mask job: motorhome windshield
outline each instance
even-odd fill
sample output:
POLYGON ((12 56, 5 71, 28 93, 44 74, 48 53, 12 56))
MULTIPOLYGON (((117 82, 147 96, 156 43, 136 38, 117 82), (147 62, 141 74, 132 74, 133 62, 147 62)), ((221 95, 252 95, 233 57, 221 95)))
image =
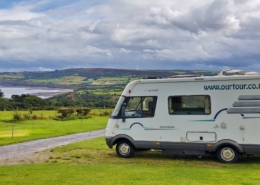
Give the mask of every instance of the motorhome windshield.
POLYGON ((112 116, 117 116, 120 110, 125 99, 125 97, 123 96, 121 96, 118 101, 114 110, 112 114, 112 116))

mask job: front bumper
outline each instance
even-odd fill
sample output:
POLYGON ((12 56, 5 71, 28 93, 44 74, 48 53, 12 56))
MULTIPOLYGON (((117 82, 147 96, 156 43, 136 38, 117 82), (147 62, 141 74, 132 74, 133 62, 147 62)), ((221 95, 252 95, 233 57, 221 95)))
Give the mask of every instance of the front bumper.
POLYGON ((112 149, 113 147, 112 141, 113 137, 105 137, 106 143, 108 147, 112 149))

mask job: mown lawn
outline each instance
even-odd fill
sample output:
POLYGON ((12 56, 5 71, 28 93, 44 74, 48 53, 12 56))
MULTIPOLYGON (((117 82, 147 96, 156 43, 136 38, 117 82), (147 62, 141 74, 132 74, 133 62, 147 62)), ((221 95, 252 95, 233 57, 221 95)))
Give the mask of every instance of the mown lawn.
POLYGON ((137 152, 133 158, 127 159, 120 158, 115 154, 115 150, 111 150, 106 145, 103 137, 56 148, 36 154, 38 156, 32 160, 30 164, 26 164, 11 166, 0 166, 0 172, 1 184, 5 185, 20 184, 45 184, 99 184, 117 185, 121 184, 128 185, 145 184, 149 185, 154 184, 172 185, 170 184, 191 185, 224 185, 228 184, 235 185, 253 185, 260 184, 260 157, 254 156, 247 161, 240 160, 237 164, 221 164, 213 157, 204 157, 200 159, 196 157, 189 157, 165 155, 158 151, 137 152))
MULTIPOLYGON (((12 119, 13 113, 12 111, 4 111, 0 113, 0 129, 0 146, 15 143, 39 139, 65 135, 95 130, 104 129, 109 118, 108 116, 91 116, 91 118, 85 119, 80 119, 65 121, 59 121, 51 119, 48 119, 49 116, 53 116, 57 113, 54 111, 34 111, 33 114, 42 115, 43 117, 47 117, 47 119, 39 120, 29 120, 17 122, 11 123, 13 122, 5 122, 3 121, 12 119)), ((28 113, 25 110, 22 114, 28 113)))

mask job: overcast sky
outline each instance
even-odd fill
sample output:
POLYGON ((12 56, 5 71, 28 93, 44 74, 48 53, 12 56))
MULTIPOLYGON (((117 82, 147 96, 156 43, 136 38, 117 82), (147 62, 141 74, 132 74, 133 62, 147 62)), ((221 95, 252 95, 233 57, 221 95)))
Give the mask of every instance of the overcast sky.
POLYGON ((0 0, 0 71, 39 71, 81 67, 92 68, 104 67, 111 68, 146 69, 198 69, 217 70, 229 68, 256 71, 260 71, 260 0, 254 0, 132 0, 128 1, 124 0, 0 0))

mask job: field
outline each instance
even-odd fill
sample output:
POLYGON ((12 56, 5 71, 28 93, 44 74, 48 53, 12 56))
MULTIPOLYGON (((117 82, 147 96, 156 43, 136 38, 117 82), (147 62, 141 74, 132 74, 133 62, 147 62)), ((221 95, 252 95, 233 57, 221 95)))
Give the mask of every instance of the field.
MULTIPOLYGON (((41 185, 74 184, 106 184, 110 185, 129 184, 150 184, 148 185, 156 184, 207 185, 231 184, 242 185, 251 185, 260 184, 260 156, 252 156, 247 161, 241 160, 235 164, 223 164, 218 162, 214 156, 207 156, 200 158, 193 156, 179 156, 165 155, 156 150, 136 152, 133 158, 127 159, 119 158, 116 154, 115 149, 109 149, 106 145, 105 140, 102 136, 101 138, 93 139, 55 148, 33 154, 28 162, 21 159, 14 161, 15 165, 9 166, 0 165, 0 169, 1 185, 17 185, 21 184, 32 185, 37 184, 41 185)), ((45 120, 29 120, 12 124, 5 121, 12 119, 13 112, 4 111, 0 113, 0 145, 3 145, 25 141, 62 135, 105 128, 108 116, 98 116, 103 110, 92 110, 92 118, 81 120, 61 121, 57 121, 49 119, 45 120), (14 125, 14 138, 11 137, 12 129, 14 125)), ((45 116, 53 116, 58 113, 54 111, 34 111, 33 114, 45 116)), ((8 160, 6 162, 13 162, 8 160)), ((25 111, 23 113, 29 113, 25 111)))
POLYGON ((197 70, 133 70, 117 69, 101 68, 97 68, 93 69, 89 68, 76 68, 72 69, 68 69, 51 71, 41 72, 10 72, 0 73, 0 84, 3 84, 13 86, 39 86, 37 87, 45 86, 54 87, 60 86, 68 88, 77 88, 82 85, 83 88, 85 84, 90 85, 116 85, 125 84, 129 82, 137 79, 141 79, 145 77, 151 76, 158 77, 167 78, 174 75, 197 74, 201 74, 205 76, 210 75, 214 75, 218 74, 218 71, 197 70))
MULTIPOLYGON (((4 122, 7 120, 11 120, 14 113, 13 111, 1 111, 0 114, 0 130, 0 146, 9 144, 22 142, 26 141, 52 137, 82 132, 96 130, 105 128, 108 118, 108 116, 98 116, 104 110, 97 110, 92 110, 93 117, 86 119, 80 119, 64 121, 58 121, 48 118, 53 117, 58 113, 55 111, 34 111, 33 114, 37 115, 43 118, 43 120, 27 120, 19 122, 4 122)), ((18 111, 22 114, 28 114, 28 111, 18 111)))
MULTIPOLYGON (((30 82, 31 82, 35 84, 44 84, 42 85, 51 84, 70 85, 86 84, 95 85, 105 85, 122 84, 126 84, 126 82, 135 80, 140 78, 131 78, 127 76, 117 77, 105 77, 95 78, 97 79, 83 77, 74 75, 75 76, 67 76, 58 78, 40 79, 29 79, 25 81, 30 82)), ((0 75, 0 77, 10 79, 22 79, 25 77, 20 75, 19 76, 11 75, 10 75, 0 75)))
POLYGON ((83 82, 85 78, 84 77, 72 76, 68 76, 61 78, 45 79, 41 80, 37 79, 31 81, 34 83, 41 83, 46 84, 51 83, 55 83, 65 85, 63 84, 67 85, 76 84, 83 83, 83 82))
POLYGON ((107 184, 109 185, 130 184, 134 185, 139 184, 162 184, 169 185, 173 184, 190 185, 220 185, 218 184, 227 185, 253 185, 260 184, 260 178, 259 174, 260 170, 260 157, 253 157, 246 161, 241 160, 235 164, 222 164, 216 161, 214 157, 204 157, 200 159, 196 157, 181 157, 168 155, 164 155, 158 151, 137 152, 133 158, 127 159, 120 158, 115 154, 115 150, 111 150, 106 146, 104 138, 99 138, 60 147, 35 154, 35 157, 31 160, 30 164, 23 164, 25 162, 19 161, 22 165, 8 166, 0 166, 1 185, 34 184, 86 184, 107 184))

